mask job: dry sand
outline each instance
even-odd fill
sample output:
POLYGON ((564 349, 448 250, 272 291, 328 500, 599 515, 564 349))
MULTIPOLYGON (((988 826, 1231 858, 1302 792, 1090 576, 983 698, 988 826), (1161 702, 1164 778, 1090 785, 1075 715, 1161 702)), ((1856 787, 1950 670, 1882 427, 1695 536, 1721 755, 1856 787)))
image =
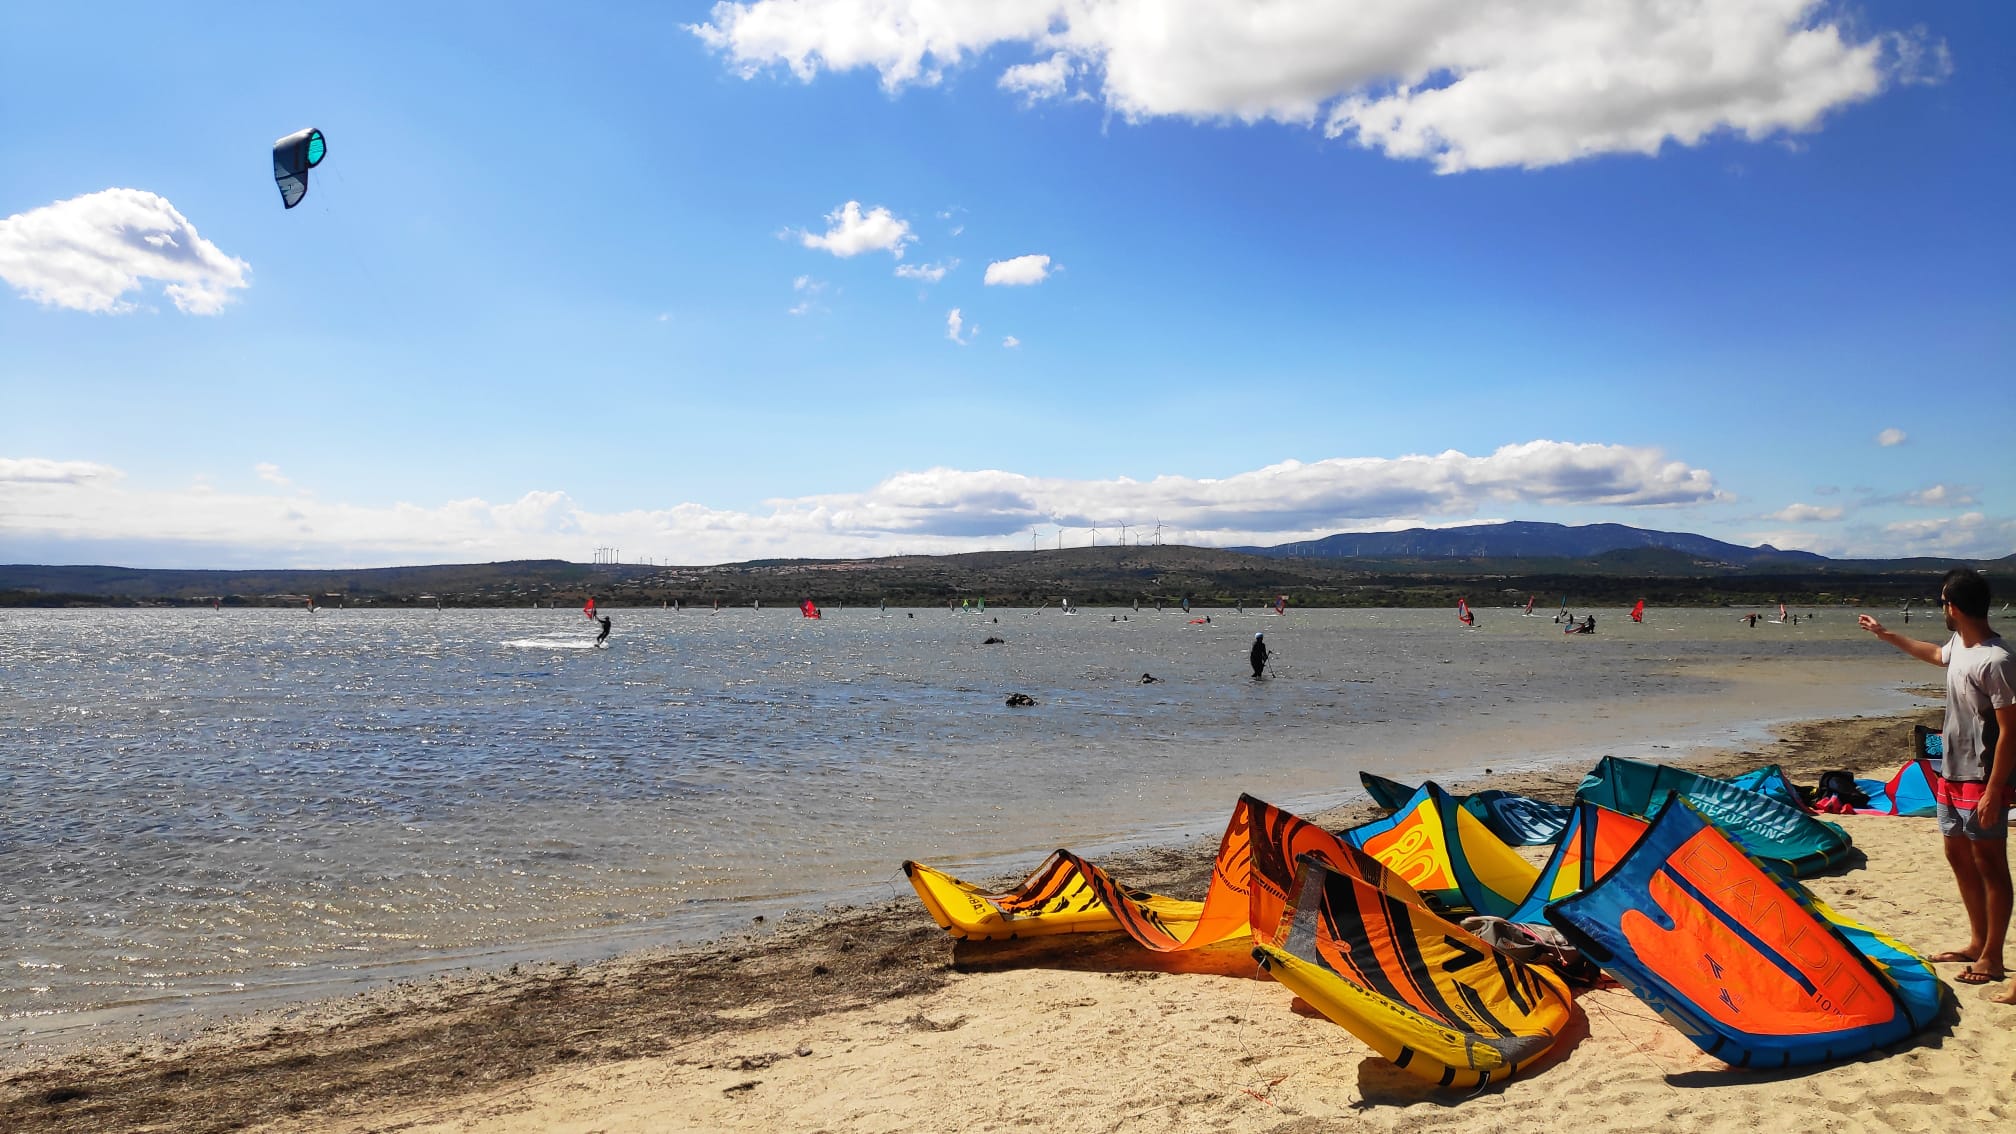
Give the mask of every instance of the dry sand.
MULTIPOLYGON (((2016 1008, 1988 1001, 2010 986, 1955 987, 1958 1013, 1910 1041, 1839 1065, 1765 1074, 1731 1069, 1695 1048, 1628 993, 1613 988, 1581 995, 1582 1032, 1562 1056, 1522 1078, 1474 1094, 1436 1090, 1401 1072, 1257 971, 1243 944, 1159 957, 1106 936, 995 945, 954 944, 907 898, 700 949, 637 955, 601 964, 443 978, 214 1025, 197 1035, 73 1053, 0 1072, 0 1130, 26 1131, 643 1132, 701 1130, 862 1131, 1273 1131, 1491 1129, 1514 1131, 1748 1130, 1763 1122, 1791 1131, 1939 1131, 2016 1114, 2016 1008)), ((1828 903, 1928 954, 1964 943, 1965 922, 1930 819, 1845 817, 1865 864, 1808 883, 1828 903)), ((1688 765, 1723 775, 1775 760, 1806 784, 1828 767, 1886 776, 1903 759, 1909 726, 1933 713, 1796 726, 1766 750, 1705 754, 1688 765)), ((1111 861, 1122 880, 1172 894, 1201 897, 1216 839, 1111 861)), ((1497 776, 1490 785, 1566 801, 1577 773, 1497 776)), ((1313 818, 1333 827, 1364 820, 1370 810, 1343 809, 1313 818)))

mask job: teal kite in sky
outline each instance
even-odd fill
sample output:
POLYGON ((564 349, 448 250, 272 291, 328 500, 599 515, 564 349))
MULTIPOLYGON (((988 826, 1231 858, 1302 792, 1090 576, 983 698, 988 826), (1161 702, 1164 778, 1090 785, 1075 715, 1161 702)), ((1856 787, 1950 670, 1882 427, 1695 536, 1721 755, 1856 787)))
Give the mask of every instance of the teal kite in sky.
POLYGON ((281 138, 273 144, 273 172, 285 207, 291 209, 304 198, 308 188, 308 171, 320 163, 326 154, 326 142, 320 129, 308 128, 281 138))

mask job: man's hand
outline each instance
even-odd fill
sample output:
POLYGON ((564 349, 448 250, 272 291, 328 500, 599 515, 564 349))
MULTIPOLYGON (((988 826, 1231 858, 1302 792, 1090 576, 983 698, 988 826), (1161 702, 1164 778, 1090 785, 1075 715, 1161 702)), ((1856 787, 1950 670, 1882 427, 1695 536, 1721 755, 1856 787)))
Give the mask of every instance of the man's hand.
POLYGON ((1863 630, 1879 636, 1885 633, 1885 627, 1873 616, 1861 613, 1858 617, 1858 625, 1863 630))
POLYGON ((2005 782, 1992 782, 1985 785, 1977 806, 1977 815, 1983 820, 1998 818, 2006 813, 2010 799, 2010 786, 2005 782))

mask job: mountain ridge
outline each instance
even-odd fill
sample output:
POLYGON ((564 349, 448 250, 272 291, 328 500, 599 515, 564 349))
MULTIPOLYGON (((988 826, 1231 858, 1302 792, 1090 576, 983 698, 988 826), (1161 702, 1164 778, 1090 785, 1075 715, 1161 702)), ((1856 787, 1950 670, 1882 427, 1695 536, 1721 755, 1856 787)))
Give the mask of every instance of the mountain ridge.
POLYGON ((1273 558, 1431 559, 1436 558, 1584 558, 1624 550, 1656 548, 1712 557, 1718 562, 1749 566, 1766 560, 1819 565, 1832 560, 1812 552, 1779 549, 1767 544, 1751 547, 1684 532, 1670 532, 1610 523, 1573 526, 1541 521, 1510 521, 1445 528, 1416 528, 1384 533, 1342 533, 1316 539, 1277 545, 1237 547, 1227 550, 1273 558))
POLYGON ((1526 523, 1334 536, 1258 550, 1139 544, 850 559, 769 559, 710 566, 670 566, 533 560, 350 569, 209 570, 0 564, 0 606, 145 605, 304 606, 435 606, 577 605, 590 594, 607 603, 701 606, 795 603, 808 598, 825 605, 938 605, 977 595, 996 605, 1042 605, 1068 597, 1081 604, 1179 603, 1185 598, 1220 605, 1267 603, 1285 593, 1298 605, 1412 606, 1441 604, 1466 593, 1473 603, 1555 593, 1696 605, 1785 601, 1827 603, 1930 598, 1940 573, 1955 565, 1976 566, 1999 582, 2016 574, 2016 554, 1991 560, 1954 557, 1851 561, 1616 525, 1567 526, 1526 523), (1353 549, 1397 552, 1381 558, 1347 554, 1353 549), (1475 554, 1497 548, 1529 554, 1475 554), (1328 554, 1307 554, 1309 545, 1322 545, 1328 554))

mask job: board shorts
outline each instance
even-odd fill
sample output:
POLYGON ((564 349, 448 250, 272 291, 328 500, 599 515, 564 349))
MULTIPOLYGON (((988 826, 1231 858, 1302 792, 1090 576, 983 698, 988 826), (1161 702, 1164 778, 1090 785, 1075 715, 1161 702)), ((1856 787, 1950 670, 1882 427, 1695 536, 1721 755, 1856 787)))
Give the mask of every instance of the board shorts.
POLYGON ((1934 791, 1936 812, 1941 835, 1948 837, 1958 836, 1973 841, 1989 841, 2006 840, 2008 836, 2008 814, 2006 809, 1994 815, 1982 815, 1977 805, 1986 784, 1960 781, 1940 780, 1934 791))

